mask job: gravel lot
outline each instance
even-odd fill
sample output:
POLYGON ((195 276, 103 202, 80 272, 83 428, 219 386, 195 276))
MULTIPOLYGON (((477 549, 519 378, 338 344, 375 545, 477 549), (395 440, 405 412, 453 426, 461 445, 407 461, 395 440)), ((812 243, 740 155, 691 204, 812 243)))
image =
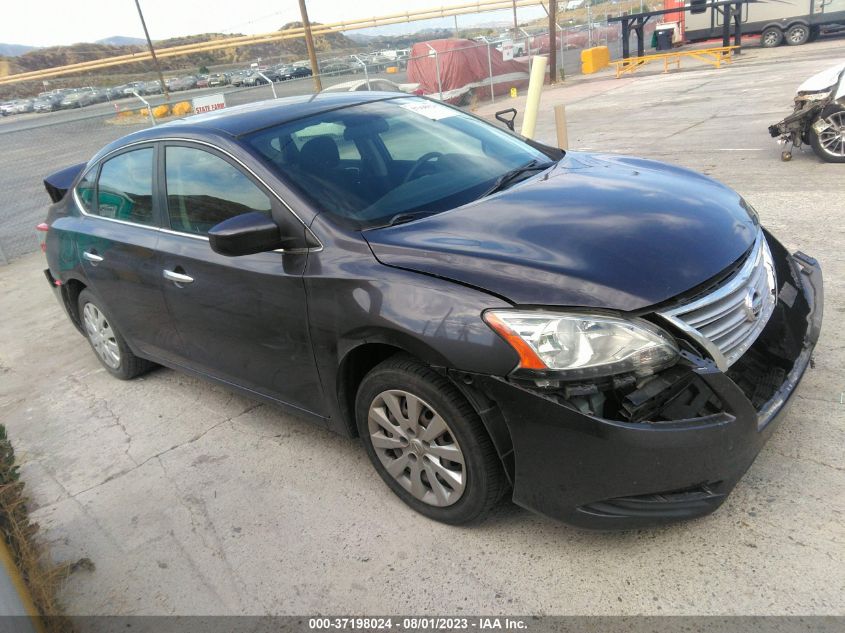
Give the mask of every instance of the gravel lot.
MULTIPOLYGON (((566 102, 572 148, 639 154, 699 169, 738 189, 759 212, 763 222, 789 246, 819 258, 826 277, 826 319, 813 370, 809 370, 788 415, 725 505, 708 518, 658 529, 609 534, 578 531, 504 503, 488 522, 470 529, 432 523, 406 508, 377 478, 359 444, 206 383, 161 369, 131 383, 110 379, 61 311, 43 278, 41 254, 28 255, 0 269, 0 418, 10 430, 38 521, 57 561, 90 557, 97 569, 73 574, 62 595, 70 614, 236 614, 393 613, 460 614, 845 614, 845 404, 845 298, 844 165, 823 164, 809 150, 785 164, 765 128, 788 112, 795 86, 842 55, 841 38, 796 48, 747 49, 734 64, 718 71, 691 63, 682 72, 643 74, 617 81, 609 72, 573 80, 544 94, 538 137, 554 140, 552 105, 566 102)), ((37 181, 44 170, 21 154, 21 171, 37 181)), ((53 141, 57 162, 72 138, 64 136, 53 141)), ((43 206, 47 195, 41 192, 30 203, 43 206)), ((483 114, 514 103, 504 99, 483 114)))

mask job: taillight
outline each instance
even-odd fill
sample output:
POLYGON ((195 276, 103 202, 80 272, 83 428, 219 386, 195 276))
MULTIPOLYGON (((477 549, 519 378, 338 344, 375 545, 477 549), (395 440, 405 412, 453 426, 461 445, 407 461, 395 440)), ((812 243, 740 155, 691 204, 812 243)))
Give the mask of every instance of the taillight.
POLYGON ((42 222, 36 226, 36 230, 38 234, 39 241, 42 252, 46 252, 46 241, 47 233, 51 227, 46 222, 42 222))

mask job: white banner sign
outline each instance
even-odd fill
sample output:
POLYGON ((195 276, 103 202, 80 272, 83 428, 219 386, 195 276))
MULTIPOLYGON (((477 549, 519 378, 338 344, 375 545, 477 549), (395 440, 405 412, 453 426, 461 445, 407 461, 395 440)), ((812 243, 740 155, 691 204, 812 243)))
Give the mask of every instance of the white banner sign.
POLYGON ((220 93, 221 94, 206 95, 192 99, 193 105, 194 113, 198 114, 222 109, 226 107, 224 94, 220 93))

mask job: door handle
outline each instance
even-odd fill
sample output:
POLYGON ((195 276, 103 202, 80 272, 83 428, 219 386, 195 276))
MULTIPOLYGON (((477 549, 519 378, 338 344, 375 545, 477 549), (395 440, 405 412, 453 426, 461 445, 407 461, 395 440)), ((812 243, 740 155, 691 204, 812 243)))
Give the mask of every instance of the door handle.
POLYGON ((165 269, 163 272, 163 276, 165 279, 174 283, 178 286, 182 284, 190 284, 195 280, 190 276, 165 269))
POLYGON ((100 256, 95 252, 83 251, 83 257, 87 260, 95 264, 102 262, 105 259, 101 256, 100 256))

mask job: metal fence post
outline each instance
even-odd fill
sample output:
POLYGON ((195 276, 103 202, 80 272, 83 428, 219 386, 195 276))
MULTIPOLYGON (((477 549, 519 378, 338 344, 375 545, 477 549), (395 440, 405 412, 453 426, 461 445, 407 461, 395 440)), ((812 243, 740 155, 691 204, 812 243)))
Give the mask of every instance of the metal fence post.
POLYGON ((442 84, 440 67, 439 56, 437 51, 435 49, 435 59, 437 79, 438 84, 439 100, 443 101, 442 100, 442 84))
POLYGON ((367 85, 368 90, 371 90, 367 66, 365 62, 357 55, 350 56, 357 61, 363 68, 367 85))
POLYGON ((491 45, 488 40, 487 45, 488 67, 489 74, 490 88, 491 103, 495 102, 494 86, 492 64, 491 45))
POLYGON ((263 73, 260 71, 256 70, 256 74, 257 74, 267 82, 271 86, 273 97, 273 99, 277 99, 277 95, 274 82, 263 73))

